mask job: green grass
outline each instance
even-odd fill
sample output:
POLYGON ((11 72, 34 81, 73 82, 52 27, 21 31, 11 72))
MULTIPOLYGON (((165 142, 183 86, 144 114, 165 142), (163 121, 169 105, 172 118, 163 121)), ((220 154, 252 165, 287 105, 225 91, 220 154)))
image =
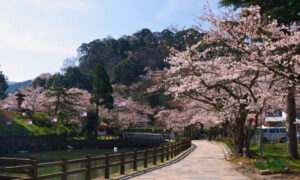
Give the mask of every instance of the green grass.
POLYGON ((171 131, 169 128, 168 130, 166 126, 150 126, 148 127, 141 127, 129 128, 125 130, 128 132, 146 132, 155 133, 170 134, 171 132, 171 131), (164 129, 166 130, 164 133, 164 129))
POLYGON ((58 122, 54 123, 50 122, 52 116, 45 113, 39 112, 33 113, 29 116, 27 113, 25 117, 22 116, 20 112, 12 111, 6 111, 0 110, 0 135, 4 136, 9 135, 43 135, 56 134, 67 133, 71 131, 77 130, 70 125, 66 125, 61 119, 58 119, 58 122), (12 120, 12 125, 6 125, 6 120, 12 120), (33 120, 33 124, 31 125, 27 125, 27 120, 33 120))
MULTIPOLYGON (((252 156, 251 159, 246 159, 246 160, 239 157, 233 157, 234 162, 235 161, 244 161, 245 163, 254 165, 257 169, 282 170, 283 170, 287 167, 291 168, 295 171, 300 172, 300 160, 291 160, 286 158, 286 144, 281 143, 278 143, 274 144, 264 144, 263 153, 263 160, 260 160, 260 149, 259 147, 252 144, 250 147, 250 152, 252 156)), ((229 137, 224 137, 222 138, 216 138, 217 141, 220 141, 224 143, 230 148, 233 153, 234 149, 231 141, 229 137)), ((300 143, 298 146, 298 151, 300 154, 300 143)))
MULTIPOLYGON (((287 167, 289 167, 295 170, 296 171, 300 171, 300 160, 291 160, 286 158, 286 144, 278 143, 276 144, 264 144, 263 155, 263 161, 261 161, 257 159, 253 159, 254 165, 256 167, 259 169, 282 170, 287 167)), ((258 146, 251 145, 250 147, 250 151, 255 153, 256 155, 260 155, 260 150, 258 146)), ((298 145, 298 152, 300 152, 300 145, 298 145)))
MULTIPOLYGON (((111 136, 107 135, 109 136, 98 136, 97 139, 100 140, 115 140, 120 138, 117 136, 111 136)), ((73 137, 70 139, 79 140, 86 140, 89 138, 87 137, 73 137)))
POLYGON ((98 138, 96 139, 101 140, 114 140, 118 139, 118 136, 98 136, 98 138))

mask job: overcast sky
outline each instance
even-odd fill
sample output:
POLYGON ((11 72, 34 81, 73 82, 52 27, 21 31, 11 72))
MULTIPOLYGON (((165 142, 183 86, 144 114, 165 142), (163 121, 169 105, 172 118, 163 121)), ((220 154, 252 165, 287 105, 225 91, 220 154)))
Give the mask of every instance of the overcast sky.
MULTIPOLYGON (((51 72, 49 73, 59 72, 63 62, 67 58, 77 56, 76 50, 82 43, 111 36, 117 38, 123 35, 129 35, 143 28, 148 28, 152 31, 160 31, 172 25, 178 25, 178 27, 191 27, 195 22, 195 17, 201 13, 205 0, 9 0, 1 2, 0 10, 0 70, 7 76, 9 81, 22 81, 34 78, 42 73, 51 72)), ((209 4, 213 11, 219 14, 220 10, 218 7, 219 0, 209 0, 209 4)))

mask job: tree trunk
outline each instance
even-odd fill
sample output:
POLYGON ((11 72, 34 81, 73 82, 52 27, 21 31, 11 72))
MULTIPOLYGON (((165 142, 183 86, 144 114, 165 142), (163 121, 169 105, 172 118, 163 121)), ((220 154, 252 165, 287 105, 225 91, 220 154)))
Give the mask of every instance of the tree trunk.
POLYGON ((296 119, 296 112, 295 93, 295 87, 290 87, 289 89, 288 87, 287 103, 287 107, 286 111, 287 115, 286 121, 287 137, 287 155, 286 153, 287 158, 294 159, 299 159, 297 145, 297 144, 296 125, 294 123, 296 119))
POLYGON ((56 104, 55 109, 55 116, 57 114, 58 108, 60 101, 60 95, 59 97, 58 95, 56 104))
POLYGON ((97 140, 98 135, 97 132, 97 128, 99 124, 99 118, 98 114, 99 110, 99 106, 100 105, 96 104, 96 116, 95 129, 95 139, 97 140))
POLYGON ((254 131, 247 128, 245 128, 244 144, 244 146, 246 149, 246 157, 248 157, 249 159, 250 155, 250 151, 249 151, 251 139, 253 137, 254 133, 254 131))
POLYGON ((191 137, 192 135, 192 126, 191 125, 187 127, 186 128, 186 135, 187 137, 191 137))
POLYGON ((233 146, 234 150, 234 154, 239 156, 242 155, 242 149, 244 146, 244 137, 245 139, 244 133, 244 129, 245 119, 242 115, 242 117, 236 119, 234 123, 235 124, 229 124, 228 127, 228 133, 230 136, 233 146))

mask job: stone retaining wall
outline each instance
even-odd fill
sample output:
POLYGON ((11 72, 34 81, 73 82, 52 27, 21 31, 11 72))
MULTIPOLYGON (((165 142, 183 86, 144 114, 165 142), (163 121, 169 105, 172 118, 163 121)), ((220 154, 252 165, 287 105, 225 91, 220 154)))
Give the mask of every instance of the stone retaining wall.
POLYGON ((79 148, 113 148, 114 146, 121 147, 148 147, 159 146, 164 140, 158 139, 147 140, 143 139, 128 138, 113 140, 67 140, 65 137, 56 135, 46 135, 44 136, 0 136, 0 155, 3 155, 11 153, 16 153, 22 151, 36 152, 40 151, 44 151, 61 150, 68 149, 68 147, 79 148))
POLYGON ((57 150, 66 149, 67 147, 67 141, 65 138, 55 135, 35 136, 23 136, 17 135, 19 136, 0 136, 0 154, 17 153, 15 152, 24 151, 28 151, 33 152, 40 151, 57 150))

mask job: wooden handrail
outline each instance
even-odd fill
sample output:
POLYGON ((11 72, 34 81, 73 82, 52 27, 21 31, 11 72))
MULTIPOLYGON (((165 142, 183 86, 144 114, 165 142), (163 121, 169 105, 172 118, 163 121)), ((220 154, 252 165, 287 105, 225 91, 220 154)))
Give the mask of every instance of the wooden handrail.
POLYGON ((68 175, 73 174, 82 173, 80 172, 84 172, 88 169, 84 168, 80 168, 82 169, 70 170, 67 172, 68 175))
POLYGON ((30 159, 22 158, 14 158, 4 157, 0 157, 0 161, 11 162, 31 162, 31 160, 30 159))
POLYGON ((105 156, 98 156, 94 157, 91 157, 91 159, 92 161, 97 160, 104 160, 105 158, 105 156))
POLYGON ((42 163, 40 163, 38 164, 39 168, 49 167, 54 166, 63 165, 64 162, 62 161, 58 161, 56 162, 42 163))
POLYGON ((37 179, 46 179, 54 177, 62 176, 64 173, 62 172, 56 172, 58 173, 47 174, 38 176, 37 179))
POLYGON ((87 160, 87 158, 83 158, 79 159, 69 160, 68 161, 69 164, 82 162, 86 162, 87 160))
POLYGON ((8 167, 2 168, 0 169, 0 173, 6 172, 13 173, 19 172, 21 174, 27 174, 30 169, 32 166, 30 165, 21 165, 23 166, 18 166, 8 167))
POLYGON ((114 158, 122 156, 122 154, 120 153, 119 154, 115 154, 109 156, 112 158, 114 158))
POLYGON ((97 166, 93 166, 92 165, 91 170, 104 169, 105 167, 105 165, 99 165, 97 166))
POLYGON ((110 168, 116 166, 120 166, 120 174, 125 174, 125 164, 129 163, 133 163, 133 170, 137 170, 137 161, 143 161, 144 168, 147 168, 148 164, 148 159, 153 158, 153 164, 156 165, 157 163, 157 159, 160 155, 160 162, 162 163, 166 160, 172 159, 191 146, 191 139, 181 139, 181 141, 173 144, 169 144, 149 149, 139 150, 140 151, 135 150, 132 152, 122 152, 117 154, 113 154, 105 153, 105 156, 94 156, 96 157, 87 156, 83 158, 71 160, 64 158, 60 161, 44 163, 37 163, 36 157, 32 157, 29 159, 19 158, 12 158, 0 157, 0 160, 8 162, 27 162, 31 164, 27 165, 17 166, 2 168, 0 169, 0 173, 7 172, 19 174, 26 174, 31 177, 22 178, 22 177, 16 179, 29 180, 33 180, 44 179, 52 177, 61 177, 62 180, 67 180, 69 175, 79 173, 85 173, 85 179, 90 180, 91 178, 91 170, 104 169, 104 177, 109 180, 110 174, 110 168), (52 167, 54 166, 61 166, 61 172, 52 173, 50 174, 38 175, 38 168, 52 167), (68 166, 75 163, 85 163, 85 168, 76 169, 74 170, 68 170, 68 166), (104 164, 92 166, 92 161, 103 160, 104 160, 104 164), (110 162, 110 158, 117 158, 117 157, 121 158, 119 162, 110 162), (132 159, 125 160, 129 155, 132 159), (149 152, 153 152, 153 154, 149 156, 149 152), (144 157, 138 157, 140 153, 144 157))

